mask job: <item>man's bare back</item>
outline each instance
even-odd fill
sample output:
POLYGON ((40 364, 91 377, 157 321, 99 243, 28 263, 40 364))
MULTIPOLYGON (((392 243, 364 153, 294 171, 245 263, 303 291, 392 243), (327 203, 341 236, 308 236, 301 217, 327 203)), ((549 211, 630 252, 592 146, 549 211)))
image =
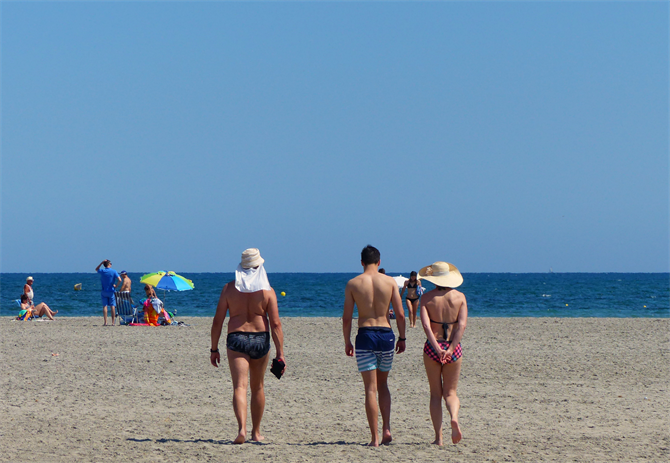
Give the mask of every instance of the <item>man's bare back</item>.
POLYGON ((224 286, 219 304, 223 302, 225 309, 228 310, 230 317, 228 325, 228 333, 237 331, 248 332, 258 332, 269 331, 269 327, 267 314, 273 298, 276 306, 276 296, 273 290, 264 290, 251 293, 243 293, 237 290, 233 280, 224 286))
POLYGON ((120 291, 123 292, 130 292, 131 290, 131 282, 130 278, 126 275, 124 273, 122 280, 122 285, 120 291))
POLYGON ((369 326, 379 326, 390 327, 388 307, 391 303, 396 311, 401 304, 400 297, 397 288, 397 284, 394 279, 390 277, 373 270, 362 273, 348 282, 345 292, 345 298, 350 295, 358 309, 359 318, 358 323, 358 327, 369 326))

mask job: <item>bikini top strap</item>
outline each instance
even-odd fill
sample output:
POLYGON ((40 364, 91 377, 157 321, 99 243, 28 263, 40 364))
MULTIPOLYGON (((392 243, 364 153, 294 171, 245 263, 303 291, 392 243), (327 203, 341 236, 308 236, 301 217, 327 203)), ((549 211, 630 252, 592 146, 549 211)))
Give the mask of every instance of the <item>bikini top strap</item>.
POLYGON ((457 322, 450 323, 440 322, 429 319, 431 323, 437 324, 441 324, 443 328, 444 335, 444 339, 447 340, 448 329, 450 325, 452 325, 456 323, 457 322))

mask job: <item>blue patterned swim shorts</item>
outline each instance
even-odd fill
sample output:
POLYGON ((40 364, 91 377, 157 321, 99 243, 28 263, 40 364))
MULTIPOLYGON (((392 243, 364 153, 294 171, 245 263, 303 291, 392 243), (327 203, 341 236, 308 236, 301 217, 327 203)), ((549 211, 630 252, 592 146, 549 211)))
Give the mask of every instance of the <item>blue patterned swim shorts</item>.
POLYGON ((383 372, 391 371, 394 354, 395 340, 395 336, 391 328, 383 327, 360 327, 355 342, 355 353, 359 372, 369 371, 377 369, 383 372))

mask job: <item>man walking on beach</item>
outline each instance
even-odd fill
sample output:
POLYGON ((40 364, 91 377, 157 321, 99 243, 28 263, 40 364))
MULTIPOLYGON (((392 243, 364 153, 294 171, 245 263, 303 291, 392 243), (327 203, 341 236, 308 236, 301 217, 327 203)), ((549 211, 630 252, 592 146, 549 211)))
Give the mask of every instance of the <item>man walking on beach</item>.
POLYGON ((249 381, 251 388, 252 441, 261 441, 260 426, 265 404, 264 385, 264 377, 269 359, 270 341, 270 329, 276 352, 275 360, 271 371, 280 378, 285 369, 283 346, 283 331, 279 317, 276 293, 271 287, 263 265, 264 261, 257 248, 249 248, 242 253, 242 259, 235 273, 235 280, 226 284, 221 293, 211 331, 211 354, 210 361, 216 368, 220 362, 220 355, 218 346, 226 313, 230 312, 226 344, 228 361, 234 390, 233 399, 233 409, 238 422, 238 435, 232 443, 241 444, 246 441, 247 392, 249 381))
POLYGON ((107 326, 107 307, 111 307, 111 325, 115 325, 115 310, 116 306, 115 295, 115 290, 116 286, 115 281, 121 282, 121 279, 119 275, 115 270, 111 269, 112 264, 110 260, 106 259, 99 264, 96 268, 96 272, 100 274, 102 288, 101 293, 103 308, 104 326, 107 326), (104 269, 99 267, 104 266, 104 269))
POLYGON ((392 440, 390 428, 391 397, 387 382, 393 359, 394 351, 399 354, 405 350, 405 316, 396 281, 390 277, 378 272, 380 261, 380 252, 369 244, 361 251, 361 263, 364 268, 363 273, 349 281, 346 287, 343 317, 343 330, 346 356, 354 356, 354 347, 351 342, 351 334, 354 305, 358 308, 358 333, 356 337, 355 354, 359 371, 362 376, 365 388, 365 407, 372 438, 369 446, 379 447, 378 426, 378 414, 380 409, 383 423, 381 444, 389 444, 392 440), (389 303, 395 310, 399 336, 397 344, 389 320, 389 303), (377 393, 380 399, 377 403, 377 393))

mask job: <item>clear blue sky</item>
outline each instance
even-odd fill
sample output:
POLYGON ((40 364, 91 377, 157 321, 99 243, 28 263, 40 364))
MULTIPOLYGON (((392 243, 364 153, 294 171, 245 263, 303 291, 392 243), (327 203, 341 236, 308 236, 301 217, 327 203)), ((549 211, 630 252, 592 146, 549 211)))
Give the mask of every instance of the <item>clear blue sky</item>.
POLYGON ((360 249, 370 242, 382 251, 382 267, 404 272, 445 259, 466 272, 650 272, 669 271, 669 36, 667 2, 494 2, 365 3, 1 2, 2 37, 1 272, 90 272, 104 258, 111 258, 117 271, 233 271, 244 248, 260 247, 269 272, 358 272, 360 249))

